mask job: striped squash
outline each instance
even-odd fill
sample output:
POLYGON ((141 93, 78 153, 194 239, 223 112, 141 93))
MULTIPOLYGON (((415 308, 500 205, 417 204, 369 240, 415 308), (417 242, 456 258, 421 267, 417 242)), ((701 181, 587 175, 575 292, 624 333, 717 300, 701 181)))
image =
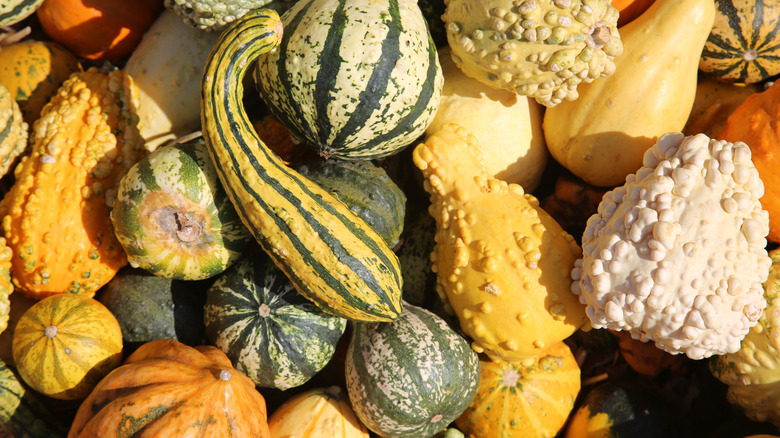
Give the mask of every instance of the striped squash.
POLYGON ((207 338, 230 358, 236 368, 244 373, 259 386, 284 390, 302 385, 323 368, 334 354, 336 346, 346 327, 346 320, 324 312, 297 292, 290 281, 272 262, 266 254, 261 252, 243 257, 230 269, 220 276, 208 290, 204 314, 207 338))
POLYGON ((159 148, 133 166, 120 182, 111 216, 116 236, 125 251, 130 265, 142 268, 156 275, 181 280, 197 280, 209 278, 222 272, 237 260, 252 238, 236 212, 217 176, 215 168, 202 137, 180 144, 176 143, 159 148))
POLYGON ((383 437, 427 438, 443 430, 468 407, 476 393, 480 377, 480 363, 477 355, 463 338, 442 319, 425 309, 405 303, 403 313, 392 323, 355 323, 347 354, 345 368, 347 390, 354 410, 360 420, 372 431, 383 437))
POLYGON ((382 238, 343 204, 315 183, 289 168, 270 150, 256 134, 242 104, 242 79, 253 60, 277 46, 283 29, 278 14, 272 10, 259 10, 245 15, 222 33, 206 64, 202 89, 202 124, 204 136, 211 155, 217 165, 218 175, 243 221, 260 245, 291 280, 300 293, 331 313, 348 319, 368 321, 387 321, 395 319, 401 312, 401 278, 399 260, 382 238))
POLYGON ((714 0, 717 6, 715 21, 700 58, 699 69, 725 82, 735 82, 749 84, 759 82, 780 73, 780 2, 773 0, 714 0))
POLYGON ((32 15, 43 2, 43 0, 8 0, 0 2, 0 26, 10 26, 20 22, 29 16, 32 15))
POLYGON ((52 414, 50 409, 42 403, 42 399, 33 391, 29 390, 22 382, 16 372, 5 363, 0 360, 0 436, 35 438, 54 438, 65 437, 67 433, 67 427, 59 418, 52 414))
POLYGON ((395 153, 422 135, 439 107, 443 77, 436 50, 425 20, 416 0, 387 0, 367 2, 363 0, 302 0, 283 15, 284 35, 278 49, 260 58, 255 73, 256 87, 274 115, 296 135, 318 151, 322 156, 357 160, 383 157, 395 153))
POLYGON ((25 150, 29 133, 28 130, 28 125, 23 119, 22 114, 18 105, 7 88, 0 83, 0 177, 4 176, 9 170, 15 162, 17 157, 25 150))
POLYGON ((121 329, 117 320, 105 306, 93 298, 76 294, 57 294, 40 300, 23 314, 16 325, 13 337, 13 359, 23 380, 37 391, 52 398, 73 400, 86 397, 100 380, 121 362, 123 342, 121 329))

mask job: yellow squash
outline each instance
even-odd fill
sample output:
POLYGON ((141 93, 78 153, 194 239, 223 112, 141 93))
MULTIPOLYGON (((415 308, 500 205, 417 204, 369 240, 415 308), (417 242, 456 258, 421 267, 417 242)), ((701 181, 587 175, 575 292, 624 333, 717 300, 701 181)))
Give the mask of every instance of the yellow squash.
POLYGON ((619 29, 625 51, 615 59, 616 72, 608 78, 580 85, 578 100, 564 102, 546 111, 543 126, 547 145, 554 159, 587 183, 604 187, 622 184, 628 174, 634 173, 641 166, 644 153, 663 133, 680 131, 685 126, 695 98, 699 57, 714 21, 715 7, 713 0, 657 0, 643 15, 619 29))

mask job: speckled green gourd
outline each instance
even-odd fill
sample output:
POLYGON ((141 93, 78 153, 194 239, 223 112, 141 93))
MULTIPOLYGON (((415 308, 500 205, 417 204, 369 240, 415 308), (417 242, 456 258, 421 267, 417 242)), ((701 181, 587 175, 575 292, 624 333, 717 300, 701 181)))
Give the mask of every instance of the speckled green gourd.
POLYGON ((522 186, 492 178, 481 163, 476 138, 456 124, 446 124, 414 149, 413 161, 426 178, 424 186, 431 199, 429 211, 437 221, 436 245, 431 257, 440 295, 445 295, 459 321, 462 331, 473 340, 472 348, 494 360, 532 362, 545 348, 566 338, 586 324, 585 308, 571 291, 570 270, 582 253, 575 240, 542 208, 535 197, 524 192, 522 186))
POLYGON ((11 95, 6 87, 0 84, 0 177, 6 174, 17 157, 25 150, 29 133, 28 130, 28 125, 23 119, 22 114, 18 105, 11 95))
POLYGON ((610 76, 615 70, 613 59, 622 53, 622 43, 617 28, 618 11, 606 0, 446 0, 446 11, 443 16, 454 61, 467 75, 496 88, 508 89, 533 98, 547 107, 552 107, 564 100, 575 100, 578 96, 577 85, 610 76))
POLYGON ((164 4, 167 8, 172 10, 184 20, 188 24, 199 29, 207 31, 222 31, 228 24, 244 15, 251 10, 261 8, 273 0, 165 0, 164 4))
POLYGON ((0 3, 0 26, 10 26, 20 22, 34 13, 37 8, 43 3, 43 0, 5 0, 0 3))
POLYGON ((335 348, 346 327, 346 319, 331 315, 323 311, 296 291, 292 283, 265 253, 260 253, 244 256, 232 267, 218 278, 208 290, 204 314, 207 338, 230 358, 237 369, 243 372, 260 387, 286 390, 304 384, 327 364, 335 352, 335 348))

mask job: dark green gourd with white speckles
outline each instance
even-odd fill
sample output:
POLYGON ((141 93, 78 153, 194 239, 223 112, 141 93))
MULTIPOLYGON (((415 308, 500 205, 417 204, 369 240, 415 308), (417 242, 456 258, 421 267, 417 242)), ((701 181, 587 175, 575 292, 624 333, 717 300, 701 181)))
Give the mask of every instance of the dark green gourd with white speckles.
POLYGON ((300 0, 282 16, 285 32, 278 49, 259 60, 255 73, 256 87, 274 115, 298 137, 314 148, 323 156, 355 160, 378 158, 393 154, 411 143, 423 134, 438 109, 443 83, 443 77, 436 48, 417 0, 300 0))
POLYGON ((271 261, 263 252, 243 257, 230 269, 220 276, 207 292, 207 300, 204 311, 207 338, 227 354, 233 363, 259 386, 284 390, 302 385, 323 368, 334 354, 336 346, 346 327, 346 320, 326 313, 298 293, 289 280, 271 261))
POLYGON ((253 61, 267 53, 278 45, 283 30, 278 15, 274 10, 258 10, 245 15, 222 33, 207 62, 202 83, 202 118, 203 134, 222 183, 242 220, 254 237, 300 293, 330 313, 349 319, 364 321, 391 321, 401 313, 401 278, 399 260, 382 238, 361 219, 324 189, 286 166, 259 138, 242 106, 243 91, 242 80, 253 61))

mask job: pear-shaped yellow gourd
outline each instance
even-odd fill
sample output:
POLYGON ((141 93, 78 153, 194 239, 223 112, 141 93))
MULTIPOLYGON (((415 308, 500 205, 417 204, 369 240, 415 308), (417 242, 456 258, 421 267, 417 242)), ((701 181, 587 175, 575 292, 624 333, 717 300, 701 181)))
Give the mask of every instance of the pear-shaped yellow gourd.
POLYGON ((643 15, 619 29, 624 50, 615 60, 616 72, 608 78, 579 86, 578 100, 564 102, 546 111, 543 124, 546 142, 552 156, 567 169, 588 183, 604 187, 622 184, 627 176, 641 167, 643 154, 663 133, 680 131, 686 123, 695 99, 699 58, 715 19, 714 0, 657 0, 643 15))
POLYGON ((551 216, 541 209, 535 196, 524 193, 523 187, 491 177, 483 165, 475 137, 457 124, 446 124, 414 149, 413 160, 426 178, 424 186, 431 199, 430 212, 437 221, 436 244, 432 255, 433 269, 437 274, 439 294, 444 294, 458 318, 462 331, 472 339, 474 351, 486 353, 491 359, 532 363, 534 358, 547 347, 566 338, 586 323, 584 307, 571 291, 570 272, 581 251, 574 239, 551 216))

